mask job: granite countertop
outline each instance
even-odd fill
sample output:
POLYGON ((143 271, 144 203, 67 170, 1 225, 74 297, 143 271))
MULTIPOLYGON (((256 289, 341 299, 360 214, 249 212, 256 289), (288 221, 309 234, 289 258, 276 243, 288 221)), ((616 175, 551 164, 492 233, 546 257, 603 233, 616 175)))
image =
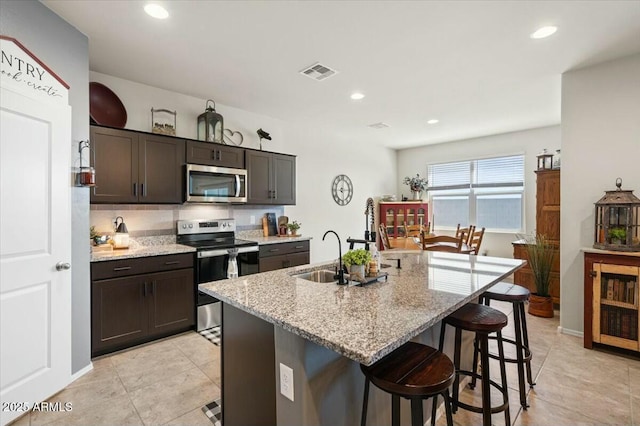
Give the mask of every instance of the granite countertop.
POLYGON ((120 249, 100 251, 92 251, 91 256, 91 262, 97 262, 133 258, 154 256, 174 254, 196 252, 196 248, 178 244, 164 244, 162 245, 136 246, 128 249, 120 249))
POLYGON ((291 275, 314 270, 325 269, 333 270, 334 263, 307 265, 199 285, 201 290, 229 304, 360 363, 370 365, 435 324, 451 312, 476 298, 485 289, 510 275, 526 263, 520 260, 435 252, 395 251, 387 253, 382 252, 383 272, 388 272, 388 279, 365 286, 339 286, 333 283, 318 283, 297 278, 291 275), (402 268, 396 269, 396 259, 400 259, 402 268))
POLYGON ((306 241, 310 240, 312 237, 299 236, 295 237, 281 237, 277 236, 259 237, 254 236, 245 238, 245 239, 252 241, 258 242, 259 245, 266 245, 271 244, 291 242, 306 241))

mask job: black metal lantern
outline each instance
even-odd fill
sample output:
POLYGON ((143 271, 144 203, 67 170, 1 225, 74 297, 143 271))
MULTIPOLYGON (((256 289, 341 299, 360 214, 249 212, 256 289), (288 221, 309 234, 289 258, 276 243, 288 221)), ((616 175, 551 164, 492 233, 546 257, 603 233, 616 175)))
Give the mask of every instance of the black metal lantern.
POLYGON ((537 155, 537 170, 551 170, 553 166, 553 154, 549 154, 545 148, 543 152, 537 155))
POLYGON ((640 199, 633 195, 633 190, 621 190, 622 181, 619 177, 616 181, 617 190, 606 191, 604 196, 596 203, 594 248, 618 251, 640 251, 640 199))
POLYGON ((223 143, 223 117, 219 114, 215 112, 215 102, 212 100, 207 100, 205 112, 198 116, 198 139, 210 142, 223 143), (213 107, 208 104, 213 102, 213 107))

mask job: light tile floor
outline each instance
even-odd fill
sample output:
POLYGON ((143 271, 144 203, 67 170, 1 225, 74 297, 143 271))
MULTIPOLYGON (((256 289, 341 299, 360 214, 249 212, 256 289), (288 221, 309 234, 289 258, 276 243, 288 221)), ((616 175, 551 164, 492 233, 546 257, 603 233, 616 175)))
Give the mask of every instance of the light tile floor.
MULTIPOLYGON (((73 402, 72 412, 38 412, 27 414, 13 424, 17 426, 38 425, 177 425, 212 426, 200 408, 220 396, 220 349, 196 333, 191 332, 94 360, 94 369, 53 397, 50 401, 73 402)), ((536 386, 528 391, 529 409, 524 412, 519 405, 517 374, 514 365, 508 365, 508 373, 511 421, 513 425, 640 425, 640 359, 618 355, 602 351, 583 349, 582 339, 558 333, 559 313, 554 318, 548 319, 527 316, 533 360, 532 365, 536 386)), ((481 425, 481 415, 460 410, 453 418, 456 425, 481 425)), ((509 315, 509 325, 503 334, 513 336, 511 304, 493 302, 493 306, 509 315)), ((464 390, 463 397, 467 402, 479 398, 479 386, 476 391, 464 390)), ((493 415, 494 425, 504 425, 504 414, 493 415)), ((499 371, 497 365, 492 370, 492 377, 499 371)), ((446 424, 442 416, 437 425, 446 424)))

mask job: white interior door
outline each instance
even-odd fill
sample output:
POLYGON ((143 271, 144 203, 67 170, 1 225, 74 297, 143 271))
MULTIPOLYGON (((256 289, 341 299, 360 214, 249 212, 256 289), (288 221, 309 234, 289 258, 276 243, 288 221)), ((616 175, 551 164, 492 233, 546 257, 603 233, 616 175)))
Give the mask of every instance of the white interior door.
POLYGON ((68 263, 71 259, 70 232, 70 184, 71 108, 67 105, 54 104, 36 100, 1 87, 0 120, 0 194, 0 275, 0 396, 2 401, 1 424, 5 424, 23 413, 22 409, 44 400, 65 387, 71 381, 71 276, 68 263))

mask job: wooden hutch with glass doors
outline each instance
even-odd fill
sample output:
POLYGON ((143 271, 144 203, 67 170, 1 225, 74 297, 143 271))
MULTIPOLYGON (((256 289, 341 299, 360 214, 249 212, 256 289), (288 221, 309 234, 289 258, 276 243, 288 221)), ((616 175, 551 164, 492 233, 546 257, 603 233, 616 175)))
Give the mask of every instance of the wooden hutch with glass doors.
POLYGON ((385 227, 390 241, 391 247, 395 248, 418 249, 419 247, 410 236, 408 239, 405 232, 407 226, 421 225, 426 227, 429 221, 428 216, 428 203, 421 201, 408 201, 404 202, 379 202, 379 220, 385 227))

